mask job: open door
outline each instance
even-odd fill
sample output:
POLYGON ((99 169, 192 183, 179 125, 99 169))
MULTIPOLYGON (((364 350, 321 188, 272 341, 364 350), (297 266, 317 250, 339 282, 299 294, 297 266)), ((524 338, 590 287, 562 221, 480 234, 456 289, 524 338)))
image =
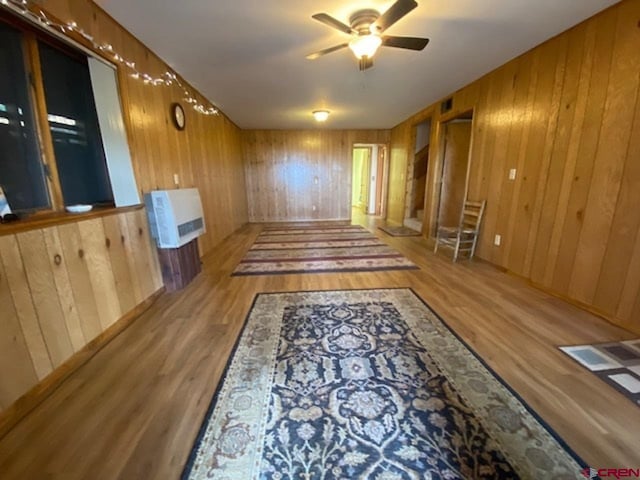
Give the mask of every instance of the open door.
POLYGON ((471 118, 463 118, 449 121, 442 126, 444 135, 442 165, 440 184, 440 193, 436 225, 436 229, 440 226, 458 226, 465 198, 469 165, 469 153, 471 141, 472 122, 471 118))
POLYGON ((352 186, 352 207, 359 210, 368 215, 384 215, 386 207, 388 168, 387 146, 383 144, 355 144, 353 149, 352 186))
POLYGON ((371 167, 372 150, 371 146, 359 145, 353 148, 352 189, 352 207, 360 210, 366 214, 369 206, 369 179, 371 167))

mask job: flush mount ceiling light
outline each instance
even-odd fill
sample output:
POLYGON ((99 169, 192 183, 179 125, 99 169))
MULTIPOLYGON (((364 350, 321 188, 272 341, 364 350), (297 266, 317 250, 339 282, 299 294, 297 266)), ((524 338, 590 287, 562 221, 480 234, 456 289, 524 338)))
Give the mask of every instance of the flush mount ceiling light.
POLYGON ((328 26, 338 30, 351 36, 350 41, 307 55, 307 59, 313 60, 330 53, 349 47, 359 61, 359 70, 365 70, 373 66, 373 57, 380 46, 419 51, 424 49, 428 43, 430 39, 415 37, 404 37, 384 35, 384 32, 418 6, 416 0, 398 0, 382 14, 374 9, 361 9, 351 15, 348 25, 325 13, 314 14, 312 18, 328 26))
POLYGON ((328 119, 330 112, 327 110, 316 110, 312 112, 312 114, 314 118, 317 122, 324 122, 328 119))

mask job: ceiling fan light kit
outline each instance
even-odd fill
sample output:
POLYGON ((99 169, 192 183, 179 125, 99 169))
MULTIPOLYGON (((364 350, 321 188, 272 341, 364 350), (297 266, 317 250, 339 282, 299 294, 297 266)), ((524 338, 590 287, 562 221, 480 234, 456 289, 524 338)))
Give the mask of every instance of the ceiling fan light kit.
POLYGON ((382 43, 380 36, 373 34, 358 36, 349 42, 349 47, 352 51, 358 60, 362 59, 364 57, 372 58, 382 43))
POLYGON ((314 118, 317 122, 324 122, 328 119, 330 112, 327 110, 313 110, 312 114, 314 118))
POLYGON ((349 47, 358 60, 360 70, 365 70, 373 66, 372 58, 380 46, 420 51, 424 49, 428 43, 430 39, 415 37, 404 37, 383 35, 382 33, 418 6, 416 0, 397 0, 382 16, 377 10, 371 9, 360 10, 351 15, 348 25, 325 13, 319 13, 312 16, 313 19, 349 35, 352 37, 350 41, 307 55, 307 59, 313 60, 325 55, 344 48, 349 47))

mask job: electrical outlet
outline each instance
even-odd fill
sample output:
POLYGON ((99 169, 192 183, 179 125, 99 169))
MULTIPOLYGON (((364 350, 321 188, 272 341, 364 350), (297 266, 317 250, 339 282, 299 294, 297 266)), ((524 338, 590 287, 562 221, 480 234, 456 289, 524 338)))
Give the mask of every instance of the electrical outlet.
POLYGON ((174 181, 175 186, 176 185, 179 185, 179 175, 178 173, 174 173, 173 177, 174 181))
POLYGON ((317 209, 316 205, 313 205, 312 208, 313 211, 316 211, 316 207, 317 209))
POLYGON ((317 176, 315 177, 314 178, 314 184, 316 184, 316 186, 319 182, 319 180, 317 176))
POLYGON ((501 235, 497 234, 496 234, 494 238, 494 245, 496 246, 500 246, 501 244, 501 235))
POLYGON ((509 180, 515 180, 516 178, 517 170, 515 168, 511 168, 509 172, 509 180))

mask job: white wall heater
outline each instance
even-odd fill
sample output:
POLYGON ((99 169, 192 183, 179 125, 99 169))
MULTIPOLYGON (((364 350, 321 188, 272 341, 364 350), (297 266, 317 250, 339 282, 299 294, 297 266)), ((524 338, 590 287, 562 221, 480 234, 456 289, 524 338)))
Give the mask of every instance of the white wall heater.
POLYGON ((177 248, 182 246, 206 232, 201 200, 197 188, 189 189, 155 190, 145 194, 145 201, 151 232, 159 248, 177 248))

